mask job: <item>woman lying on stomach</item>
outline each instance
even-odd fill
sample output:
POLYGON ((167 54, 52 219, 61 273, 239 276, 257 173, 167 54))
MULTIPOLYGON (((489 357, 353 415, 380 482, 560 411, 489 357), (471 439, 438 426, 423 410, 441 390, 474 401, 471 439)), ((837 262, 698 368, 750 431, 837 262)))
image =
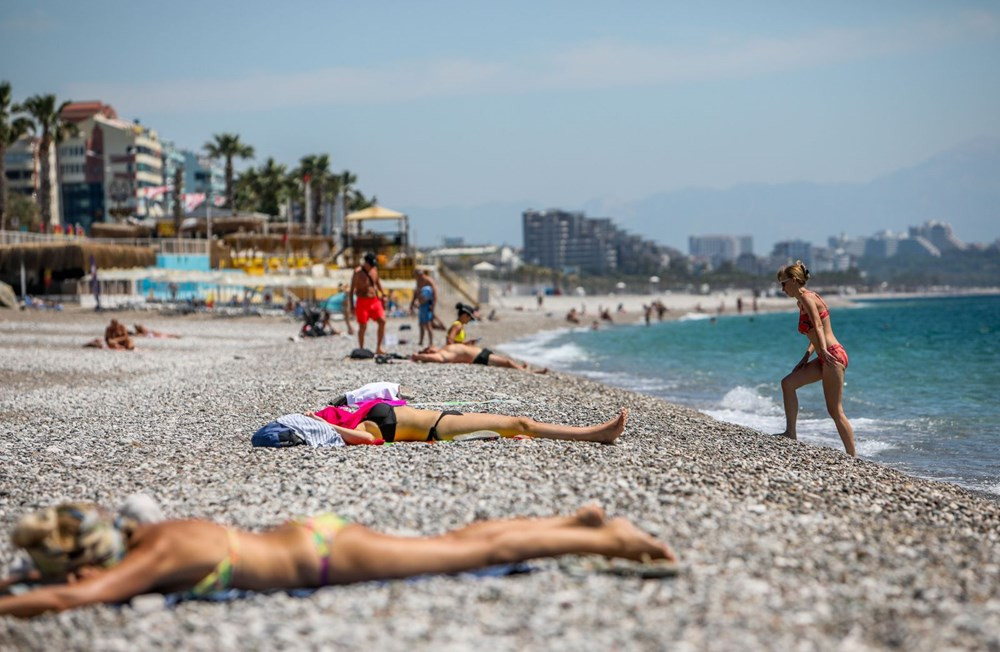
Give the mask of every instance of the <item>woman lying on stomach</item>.
POLYGON ((303 588, 440 573, 455 573, 492 565, 567 554, 596 554, 627 559, 677 561, 671 549, 622 518, 606 520, 602 508, 589 505, 566 517, 482 521, 438 536, 413 538, 385 535, 329 514, 291 521, 263 533, 251 533, 203 520, 171 521, 119 529, 103 511, 88 503, 65 503, 23 517, 12 534, 13 544, 27 551, 43 577, 67 581, 13 596, 0 596, 0 614, 25 617, 97 603, 121 603, 143 593, 187 591, 192 598, 225 589, 262 590, 303 588))

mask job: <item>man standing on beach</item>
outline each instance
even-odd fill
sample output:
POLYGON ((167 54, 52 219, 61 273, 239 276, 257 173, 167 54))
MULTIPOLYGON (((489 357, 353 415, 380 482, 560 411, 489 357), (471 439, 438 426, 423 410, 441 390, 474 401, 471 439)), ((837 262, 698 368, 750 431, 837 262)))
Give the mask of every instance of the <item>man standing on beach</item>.
POLYGON ((428 335, 428 346, 433 346, 433 325, 436 301, 438 294, 436 284, 427 271, 417 268, 415 272, 416 285, 410 307, 411 314, 415 306, 418 306, 418 319, 420 331, 419 345, 423 347, 424 333, 428 335))
POLYGON ((386 324, 384 307, 382 302, 385 292, 378 276, 377 267, 377 259, 374 253, 368 252, 364 256, 362 265, 356 268, 352 277, 349 295, 351 305, 359 326, 358 332, 359 348, 364 348, 367 323, 370 319, 374 319, 378 324, 378 329, 376 354, 385 354, 383 344, 386 324))

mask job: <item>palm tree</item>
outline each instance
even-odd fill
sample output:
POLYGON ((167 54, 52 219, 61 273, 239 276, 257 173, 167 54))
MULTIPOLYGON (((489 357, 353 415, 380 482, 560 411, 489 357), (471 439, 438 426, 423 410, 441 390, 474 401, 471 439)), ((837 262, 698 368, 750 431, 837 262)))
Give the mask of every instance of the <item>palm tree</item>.
POLYGON ((257 171, 251 167, 241 173, 235 183, 234 196, 235 207, 241 209, 256 211, 259 198, 259 182, 257 171))
POLYGON ((42 134, 38 149, 42 179, 40 185, 40 205, 42 221, 46 224, 51 224, 51 189, 49 151, 53 145, 57 146, 70 136, 74 136, 79 132, 76 125, 61 118, 62 111, 71 101, 67 101, 57 105, 55 94, 39 94, 28 98, 21 104, 14 107, 16 111, 28 113, 34 121, 35 134, 42 134))
MULTIPOLYGON (((310 177, 311 198, 316 227, 321 224, 325 191, 331 178, 330 167, 330 157, 326 154, 308 155, 300 158, 300 165, 295 171, 301 180, 307 173, 310 177)), ((312 228, 313 224, 307 225, 312 228)))
POLYGON ((233 160, 236 156, 241 159, 251 159, 255 156, 253 147, 241 142, 238 134, 226 133, 213 134, 214 141, 207 142, 203 148, 211 158, 225 158, 226 198, 226 204, 235 215, 234 192, 234 179, 233 160))
POLYGON ((11 106, 12 91, 10 83, 3 80, 0 84, 0 230, 6 229, 7 196, 5 158, 7 148, 28 132, 32 126, 29 119, 22 117, 12 119, 11 106))
POLYGON ((285 165, 277 164, 273 158, 268 158, 263 166, 257 170, 258 186, 258 210, 273 216, 278 215, 280 211, 279 209, 286 186, 287 171, 285 165))

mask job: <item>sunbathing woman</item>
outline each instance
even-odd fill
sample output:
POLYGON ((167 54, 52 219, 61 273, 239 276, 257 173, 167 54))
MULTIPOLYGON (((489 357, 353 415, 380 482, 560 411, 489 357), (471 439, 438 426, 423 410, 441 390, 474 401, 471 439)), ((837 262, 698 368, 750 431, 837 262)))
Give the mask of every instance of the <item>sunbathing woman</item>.
POLYGON ((622 409, 617 417, 598 425, 582 427, 543 423, 529 418, 483 413, 464 414, 460 412, 419 409, 405 406, 402 401, 386 401, 378 399, 361 403, 355 412, 331 405, 315 413, 285 415, 259 429, 252 439, 253 445, 278 447, 302 444, 325 446, 376 444, 385 442, 450 440, 460 435, 481 431, 492 431, 503 437, 527 436, 550 439, 611 444, 620 436, 625 427, 628 415, 627 409, 622 409))
POLYGON ((202 520, 172 521, 120 529, 93 504, 64 504, 23 517, 11 537, 15 545, 26 550, 45 577, 66 579, 68 583, 45 586, 17 596, 0 596, 0 613, 24 617, 96 603, 118 603, 147 592, 185 592, 194 597, 229 588, 252 590, 305 588, 437 573, 456 573, 492 565, 567 554, 594 554, 640 561, 654 560, 677 561, 671 549, 622 518, 607 520, 598 506, 588 506, 567 517, 484 521, 437 536, 413 538, 382 534, 330 514, 290 522, 263 533, 252 533, 202 520))
POLYGON ((786 418, 786 431, 780 434, 795 440, 798 408, 796 389, 822 379, 827 411, 834 420, 848 456, 855 456, 855 443, 853 429, 843 410, 842 401, 845 372, 848 365, 848 353, 834 336, 827 307, 820 295, 804 288, 811 275, 800 260, 794 264, 781 268, 776 275, 782 289, 788 296, 796 299, 800 309, 798 331, 808 337, 810 343, 804 355, 791 372, 781 382, 786 418), (818 357, 809 362, 810 355, 815 351, 818 357))
POLYGON ((534 369, 528 365, 495 353, 489 349, 463 343, 454 343, 439 347, 430 346, 412 355, 410 359, 416 362, 422 362, 472 364, 510 368, 537 374, 543 374, 548 373, 548 368, 534 369))

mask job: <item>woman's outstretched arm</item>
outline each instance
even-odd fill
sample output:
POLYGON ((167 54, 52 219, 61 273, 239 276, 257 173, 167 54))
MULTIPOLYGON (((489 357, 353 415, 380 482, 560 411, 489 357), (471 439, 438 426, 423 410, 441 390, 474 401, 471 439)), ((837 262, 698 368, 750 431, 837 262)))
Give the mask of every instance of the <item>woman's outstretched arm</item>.
POLYGON ((161 538, 145 544, 131 550, 122 562, 107 570, 96 570, 76 582, 42 587, 21 595, 0 597, 0 615, 11 615, 19 617, 31 617, 50 611, 61 611, 89 604, 122 602, 154 588, 162 575, 164 559, 169 556, 169 551, 161 538))

